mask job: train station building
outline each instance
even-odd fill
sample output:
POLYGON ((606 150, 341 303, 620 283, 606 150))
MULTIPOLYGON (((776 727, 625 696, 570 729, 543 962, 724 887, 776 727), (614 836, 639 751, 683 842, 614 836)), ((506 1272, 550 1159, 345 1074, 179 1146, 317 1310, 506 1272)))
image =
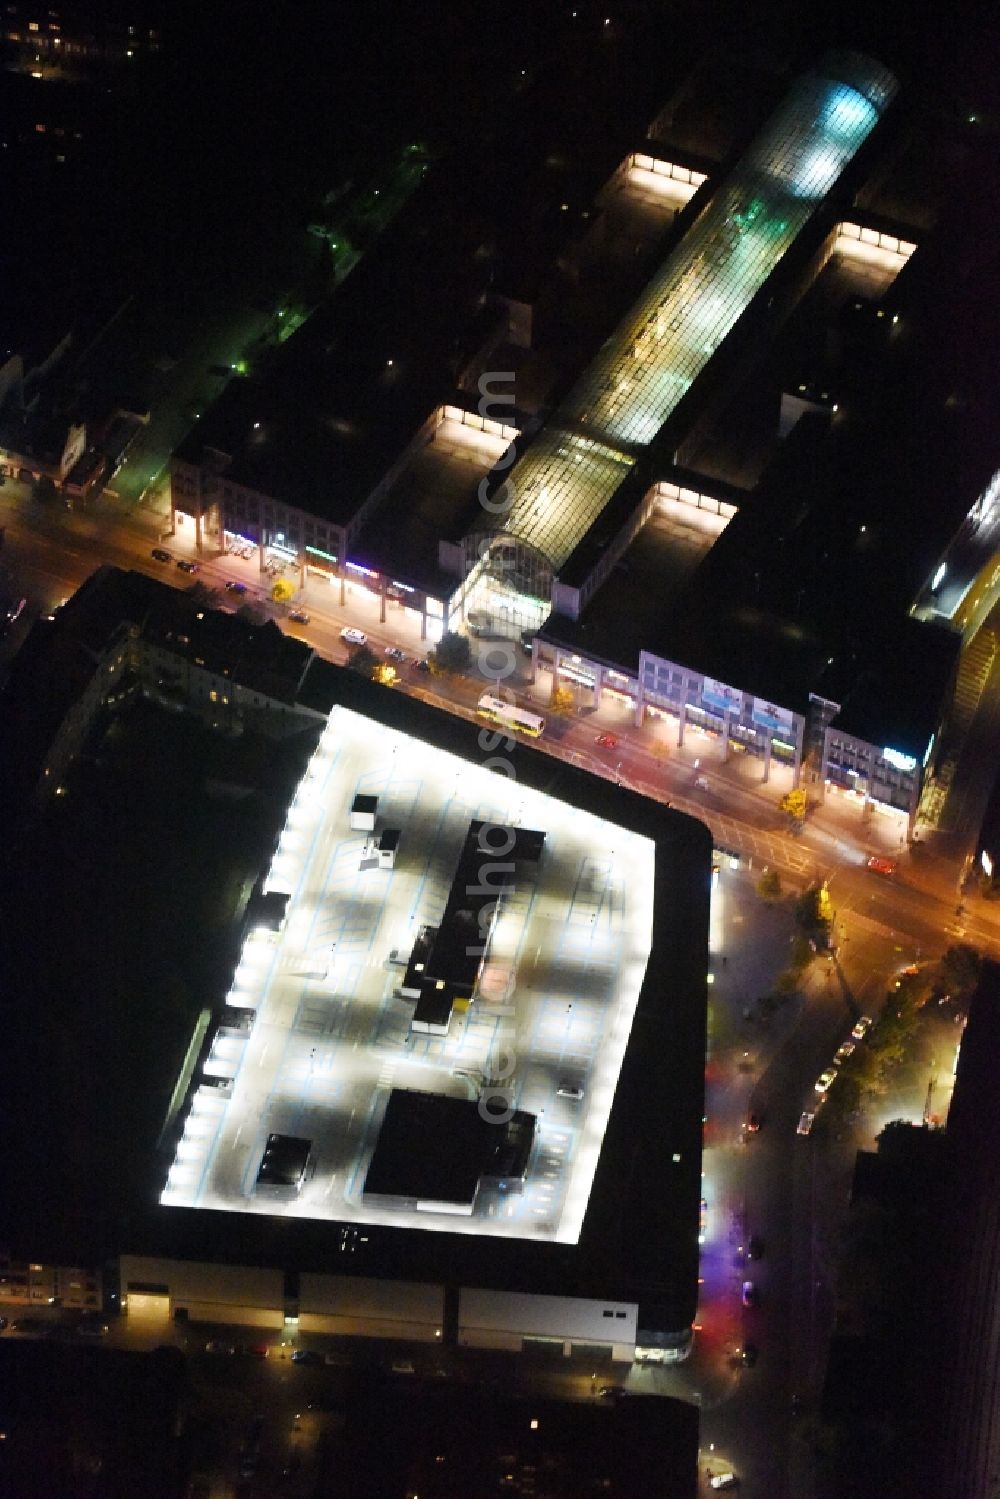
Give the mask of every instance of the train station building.
POLYGON ((419 236, 416 219, 290 340, 275 371, 262 380, 235 380, 175 455, 172 468, 174 519, 210 551, 237 542, 255 547, 262 571, 285 571, 307 599, 329 585, 342 606, 350 593, 389 626, 398 610, 428 643, 477 619, 477 629, 526 641, 535 678, 571 686, 583 707, 616 693, 640 721, 665 715, 679 744, 693 727, 717 740, 719 753, 752 756, 764 781, 783 765, 791 783, 856 794, 860 813, 886 812, 911 834, 940 739, 940 718, 957 669, 956 619, 927 596, 944 555, 954 589, 961 569, 952 541, 988 486, 989 474, 963 475, 947 506, 932 512, 916 492, 934 477, 899 471, 889 419, 872 406, 894 379, 908 389, 905 331, 936 318, 930 288, 948 276, 942 200, 929 202, 934 167, 922 161, 927 198, 883 191, 891 160, 910 181, 927 136, 888 70, 857 54, 830 54, 760 107, 761 124, 715 161, 690 150, 667 107, 623 158, 589 162, 589 202, 577 219, 578 191, 555 273, 543 263, 510 263, 472 298, 478 316, 452 326, 456 308, 441 308, 441 337, 428 335, 417 292, 408 311, 396 296, 397 336, 361 337, 365 328, 385 328, 384 307, 419 236), (888 680, 901 642, 927 663, 919 712, 881 711, 873 681, 888 680), (913 517, 917 573, 892 555, 893 527, 913 517), (581 331, 568 356, 559 328, 581 331), (906 623, 913 617, 941 628, 912 633, 906 623), (825 608, 825 594, 845 597, 841 611, 825 608))

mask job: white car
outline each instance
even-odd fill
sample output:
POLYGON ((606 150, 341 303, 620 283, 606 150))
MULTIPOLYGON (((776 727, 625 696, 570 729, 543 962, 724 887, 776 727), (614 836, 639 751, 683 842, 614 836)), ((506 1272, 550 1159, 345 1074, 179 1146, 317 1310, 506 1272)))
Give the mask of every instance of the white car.
POLYGON ((340 638, 350 645, 357 646, 362 646, 366 644, 367 638, 366 634, 362 631, 354 628, 344 628, 340 633, 340 638))
POLYGON ((582 1088, 568 1084, 562 1084, 556 1089, 557 1096, 576 1101, 582 1101, 584 1097, 584 1092, 582 1088))
POLYGON ((814 1086, 817 1094, 825 1094, 831 1085, 837 1074, 836 1068, 831 1067, 825 1070, 821 1075, 814 1086))
POLYGON ((710 1487, 714 1490, 730 1490, 738 1487, 738 1480, 734 1472, 730 1471, 713 1476, 710 1481, 710 1487))
POLYGON ((856 1042, 852 1040, 848 1040, 841 1044, 836 1051, 834 1059, 834 1065, 838 1066, 844 1061, 848 1059, 856 1048, 856 1042))
POLYGON ((797 1134, 801 1136, 807 1136, 811 1131, 816 1116, 814 1112, 803 1112, 798 1123, 797 1130, 797 1134))
POLYGON ((851 1034, 852 1038, 856 1041, 861 1041, 873 1023, 871 1017, 866 1016, 862 1016, 853 1028, 851 1034))

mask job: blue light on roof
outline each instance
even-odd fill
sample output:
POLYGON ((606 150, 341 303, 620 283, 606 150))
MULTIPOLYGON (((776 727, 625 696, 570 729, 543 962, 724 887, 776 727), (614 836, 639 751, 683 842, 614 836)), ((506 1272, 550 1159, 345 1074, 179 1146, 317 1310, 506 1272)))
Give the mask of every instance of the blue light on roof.
POLYGON ((878 117, 875 107, 857 91, 845 85, 838 88, 828 102, 823 121, 823 128, 833 134, 844 137, 853 143, 859 134, 865 135, 872 129, 878 117))

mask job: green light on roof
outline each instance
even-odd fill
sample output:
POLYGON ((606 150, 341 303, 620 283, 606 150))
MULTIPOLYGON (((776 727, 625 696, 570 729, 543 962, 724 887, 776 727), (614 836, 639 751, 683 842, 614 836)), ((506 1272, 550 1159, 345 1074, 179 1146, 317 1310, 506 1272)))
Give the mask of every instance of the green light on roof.
POLYGON ((335 563, 338 561, 337 556, 316 547, 306 545, 305 551, 313 555, 318 556, 335 563))

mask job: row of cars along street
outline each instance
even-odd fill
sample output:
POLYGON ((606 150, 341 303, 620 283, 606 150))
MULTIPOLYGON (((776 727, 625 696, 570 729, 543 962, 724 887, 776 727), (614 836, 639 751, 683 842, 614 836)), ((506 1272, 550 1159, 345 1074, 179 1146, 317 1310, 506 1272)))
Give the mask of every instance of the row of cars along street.
POLYGON ((862 1041, 872 1025, 872 1019, 868 1016, 862 1016, 852 1029, 850 1037, 840 1045, 835 1053, 832 1065, 823 1071, 814 1086, 814 1091, 818 1095, 814 1110, 802 1112, 797 1128, 797 1134, 803 1136, 808 1135, 811 1131, 818 1111, 824 1102, 831 1086, 837 1077, 839 1068, 854 1052, 858 1043, 862 1041))

